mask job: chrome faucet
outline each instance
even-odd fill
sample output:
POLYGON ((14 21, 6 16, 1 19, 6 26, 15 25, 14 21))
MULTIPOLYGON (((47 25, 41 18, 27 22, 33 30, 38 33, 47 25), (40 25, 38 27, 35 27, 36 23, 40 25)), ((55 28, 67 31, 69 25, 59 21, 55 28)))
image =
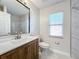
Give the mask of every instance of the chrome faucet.
POLYGON ((16 32, 16 38, 14 39, 20 39, 21 37, 21 32, 16 32))

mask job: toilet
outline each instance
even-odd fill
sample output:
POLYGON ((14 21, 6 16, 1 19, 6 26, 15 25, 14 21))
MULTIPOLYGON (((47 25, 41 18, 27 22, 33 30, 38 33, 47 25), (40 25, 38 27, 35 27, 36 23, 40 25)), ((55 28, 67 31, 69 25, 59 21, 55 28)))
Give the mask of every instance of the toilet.
POLYGON ((46 42, 39 42, 40 52, 43 53, 41 52, 46 52, 49 48, 49 44, 46 42))

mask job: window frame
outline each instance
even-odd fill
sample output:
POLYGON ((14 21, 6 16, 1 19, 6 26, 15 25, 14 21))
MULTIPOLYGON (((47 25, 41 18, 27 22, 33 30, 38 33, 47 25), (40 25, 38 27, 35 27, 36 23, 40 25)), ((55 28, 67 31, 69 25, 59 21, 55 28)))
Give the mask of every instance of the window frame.
POLYGON ((55 38, 59 38, 63 39, 64 37, 64 15, 65 15, 63 11, 58 11, 60 12, 54 12, 49 14, 48 19, 48 28, 49 32, 48 30, 49 34, 49 37, 55 38), (50 24, 50 19, 49 18, 51 14, 59 13, 62 12, 63 12, 63 23, 61 24, 50 24), (56 25, 61 25, 62 27, 62 36, 60 36, 50 35, 50 26, 55 26, 56 25))

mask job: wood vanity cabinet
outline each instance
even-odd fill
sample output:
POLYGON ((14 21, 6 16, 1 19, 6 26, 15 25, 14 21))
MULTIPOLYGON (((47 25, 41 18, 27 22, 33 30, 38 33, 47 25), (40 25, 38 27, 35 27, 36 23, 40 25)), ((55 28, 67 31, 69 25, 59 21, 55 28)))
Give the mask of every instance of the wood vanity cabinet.
POLYGON ((38 43, 38 39, 35 40, 30 42, 26 44, 15 49, 4 54, 0 56, 0 59, 39 59, 39 50, 38 43))

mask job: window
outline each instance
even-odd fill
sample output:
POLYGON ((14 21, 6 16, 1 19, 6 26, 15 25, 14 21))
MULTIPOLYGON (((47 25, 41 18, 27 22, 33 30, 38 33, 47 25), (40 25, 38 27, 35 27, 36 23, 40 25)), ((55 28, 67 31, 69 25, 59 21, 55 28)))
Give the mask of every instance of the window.
POLYGON ((61 37, 63 36, 63 22, 64 16, 64 12, 57 12, 59 13, 54 13, 49 15, 49 30, 50 28, 49 32, 50 36, 54 36, 61 37))

